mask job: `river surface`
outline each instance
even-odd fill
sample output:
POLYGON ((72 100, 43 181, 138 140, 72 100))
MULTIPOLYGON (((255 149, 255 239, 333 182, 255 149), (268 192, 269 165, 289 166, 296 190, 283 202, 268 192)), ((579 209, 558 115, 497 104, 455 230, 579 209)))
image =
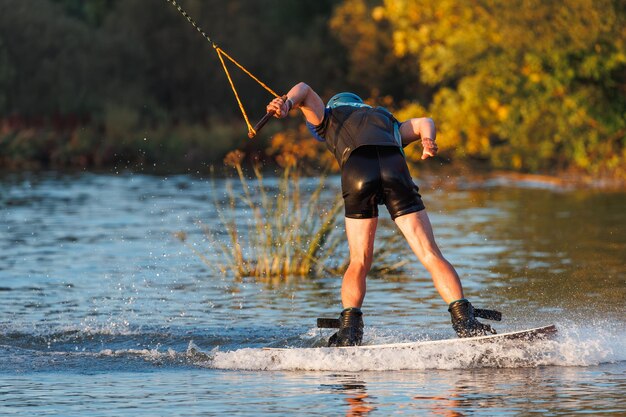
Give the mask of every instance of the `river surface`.
MULTIPOLYGON (((500 309, 505 319, 493 325, 500 333, 555 323, 559 334, 552 340, 482 347, 460 345, 403 352, 356 353, 345 350, 309 349, 321 345, 330 332, 315 329, 315 317, 335 317, 339 311, 340 276, 325 273, 313 278, 241 279, 214 266, 223 263, 220 243, 229 244, 219 212, 227 209, 226 189, 238 190, 237 181, 186 176, 115 175, 43 173, 0 176, 0 415, 39 416, 190 416, 245 415, 264 416, 309 415, 387 416, 392 415, 626 415, 626 193, 555 187, 545 183, 513 182, 498 178, 482 181, 457 181, 449 187, 438 178, 417 178, 440 247, 462 277, 466 295, 478 307, 500 309), (278 353, 262 349, 268 347, 290 347, 278 353), (177 237, 186 234, 188 247, 177 237)), ((405 246, 398 246, 390 261, 410 259, 402 270, 372 274, 364 307, 366 344, 454 338, 445 304, 437 295, 428 276, 405 246)), ((396 231, 382 207, 377 246, 391 245, 396 231)), ((244 241, 250 214, 240 206, 234 207, 244 241)), ((330 178, 323 197, 329 206, 338 188, 338 178, 330 178)), ((333 257, 343 260, 348 252, 345 243, 336 248, 333 257)), ((304 180, 303 193, 315 187, 315 179, 304 180)), ((270 188, 277 180, 265 179, 270 188)))

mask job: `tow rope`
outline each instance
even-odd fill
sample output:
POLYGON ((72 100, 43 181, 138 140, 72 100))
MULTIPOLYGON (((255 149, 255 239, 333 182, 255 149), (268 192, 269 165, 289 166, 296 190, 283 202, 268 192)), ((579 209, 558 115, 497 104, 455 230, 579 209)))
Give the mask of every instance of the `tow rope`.
POLYGON ((248 117, 244 107, 225 62, 224 57, 228 59, 246 74, 264 88, 275 97, 280 97, 277 93, 255 76, 216 44, 197 24, 175 0, 164 0, 174 6, 201 35, 209 42, 216 52, 221 63, 232 90, 234 94, 248 129, 248 136, 252 139, 271 117, 274 113, 268 113, 253 127, 248 117))

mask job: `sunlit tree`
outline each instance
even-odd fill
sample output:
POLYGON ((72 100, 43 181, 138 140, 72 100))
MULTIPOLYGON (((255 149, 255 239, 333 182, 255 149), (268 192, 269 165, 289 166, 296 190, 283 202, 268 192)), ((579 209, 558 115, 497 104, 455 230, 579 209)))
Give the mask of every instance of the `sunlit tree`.
POLYGON ((392 47, 396 60, 411 58, 414 64, 410 70, 419 73, 419 79, 434 89, 433 101, 424 103, 440 123, 442 147, 457 155, 490 160, 494 166, 529 170, 577 167, 593 173, 605 170, 625 174, 626 64, 625 8, 619 0, 572 0, 560 2, 533 0, 478 0, 470 2, 455 0, 385 0, 379 3, 371 3, 367 12, 360 13, 370 25, 377 20, 386 20, 391 26, 392 47))

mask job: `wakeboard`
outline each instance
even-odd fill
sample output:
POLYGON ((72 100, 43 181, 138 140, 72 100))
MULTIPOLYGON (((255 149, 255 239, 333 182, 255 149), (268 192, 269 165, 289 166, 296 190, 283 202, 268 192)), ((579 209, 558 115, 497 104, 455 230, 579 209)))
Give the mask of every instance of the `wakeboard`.
MULTIPOLYGON (((416 350, 424 347, 441 345, 446 346, 472 344, 499 343, 506 341, 515 341, 528 342, 551 338, 557 333, 557 329, 555 325, 548 325, 540 327, 498 334, 465 338, 459 338, 396 343, 367 345, 343 347, 331 347, 327 348, 319 347, 313 347, 310 349, 358 349, 362 350, 385 349, 411 349, 416 350)), ((268 348, 263 349, 275 351, 288 350, 290 348, 268 348)))

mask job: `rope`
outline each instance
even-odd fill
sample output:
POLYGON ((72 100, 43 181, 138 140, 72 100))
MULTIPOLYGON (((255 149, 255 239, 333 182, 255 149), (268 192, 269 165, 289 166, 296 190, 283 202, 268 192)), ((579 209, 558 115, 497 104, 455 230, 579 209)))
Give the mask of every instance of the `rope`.
POLYGON ((250 122, 244 107, 236 89, 234 83, 226 66, 223 56, 227 57, 233 63, 263 87, 269 92, 276 97, 281 97, 269 87, 252 74, 234 59, 221 49, 222 48, 217 47, 216 48, 217 53, 226 75, 230 84, 232 90, 235 96, 243 116, 246 124, 248 128, 248 132, 250 137, 254 137, 257 133, 250 122))
POLYGON ((210 38, 196 23, 182 8, 175 0, 164 0, 176 7, 177 9, 202 36, 215 48, 218 46, 210 39, 210 38))
POLYGON ((164 0, 166 1, 174 6, 189 22, 212 46, 215 50, 221 63, 237 102, 246 124, 248 128, 249 136, 252 137, 257 133, 250 122, 243 105, 227 67, 223 57, 227 58, 245 73, 275 97, 280 97, 277 93, 260 80, 245 68, 238 62, 223 50, 214 42, 211 39, 181 7, 175 0, 164 0))
POLYGON ((240 98, 231 77, 229 72, 223 59, 221 49, 217 48, 217 54, 219 58, 227 77, 229 82, 237 101, 243 116, 248 129, 249 134, 256 135, 256 132, 250 122, 240 98))
POLYGON ((217 47, 218 52, 219 54, 223 54, 225 56, 245 73, 249 76, 264 88, 271 94, 276 98, 280 97, 278 94, 260 80, 251 73, 234 59, 230 56, 224 51, 221 48, 217 47))

